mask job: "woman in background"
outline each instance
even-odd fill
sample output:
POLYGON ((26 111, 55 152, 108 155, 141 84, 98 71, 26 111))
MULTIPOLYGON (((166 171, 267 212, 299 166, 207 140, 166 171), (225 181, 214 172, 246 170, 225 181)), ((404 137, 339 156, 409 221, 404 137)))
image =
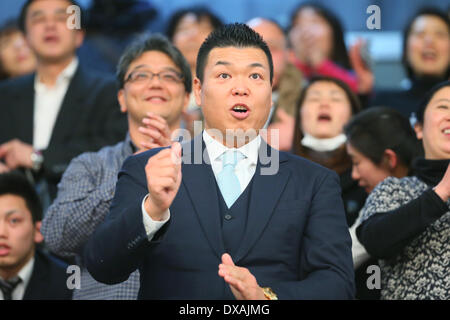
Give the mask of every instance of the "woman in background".
POLYGON ((343 131, 344 126, 360 109, 359 100, 346 84, 339 80, 334 78, 321 76, 313 78, 303 90, 299 100, 295 119, 293 153, 318 163, 336 172, 340 177, 342 190, 348 225, 352 225, 365 201, 367 194, 351 177, 351 160, 346 150, 346 137, 343 131))
POLYGON ((19 29, 14 19, 5 23, 0 29, 0 80, 16 77, 34 72, 36 67, 36 59, 33 53, 29 48, 22 33, 19 29))
POLYGON ((421 101, 423 97, 432 87, 441 82, 449 79, 450 75, 450 21, 446 13, 434 8, 426 8, 419 11, 415 14, 406 27, 403 34, 403 49, 402 62, 409 81, 406 89, 400 90, 388 90, 377 92, 371 105, 386 105, 391 106, 401 112, 406 118, 410 118, 413 111, 417 108, 417 104, 421 101))
MULTIPOLYGON (((205 7, 197 6, 185 8, 175 12, 170 18, 166 30, 166 35, 171 42, 180 50, 188 62, 191 68, 191 72, 194 80, 196 73, 196 65, 197 55, 201 45, 208 35, 214 30, 223 25, 222 21, 215 14, 205 7)), ((202 121, 203 116, 200 108, 196 105, 194 94, 191 94, 189 104, 186 112, 183 112, 183 126, 190 131, 192 136, 194 135, 194 121, 202 121)))
POLYGON ((450 81, 446 81, 433 88, 426 96, 423 102, 417 110, 417 122, 415 126, 416 135, 422 142, 425 157, 416 159, 413 164, 413 176, 401 178, 388 177, 373 190, 361 212, 361 223, 356 230, 357 237, 371 256, 378 259, 381 267, 381 299, 441 299, 446 300, 450 299, 450 216, 449 208, 450 188, 450 81))
MULTIPOLYGON (((348 124, 343 128, 347 138, 347 151, 352 160, 352 178, 357 181, 361 187, 365 189, 368 194, 381 182, 388 177, 402 178, 410 173, 413 160, 419 155, 419 144, 414 132, 408 121, 396 110, 385 107, 374 107, 363 111, 352 118, 348 124)), ((377 264, 377 260, 370 257, 357 238, 355 233, 358 221, 351 226, 350 231, 352 239, 352 251, 355 270, 356 298, 364 300, 371 299, 379 299, 380 290, 369 290, 366 283, 369 276, 366 271, 368 266, 377 264)))
POLYGON ((343 81, 356 93, 358 92, 358 83, 356 75, 351 70, 351 66, 344 40, 343 30, 341 24, 336 16, 324 8, 316 4, 308 3, 299 6, 292 15, 288 35, 292 49, 291 61, 303 74, 307 78, 319 75, 334 77, 343 81))

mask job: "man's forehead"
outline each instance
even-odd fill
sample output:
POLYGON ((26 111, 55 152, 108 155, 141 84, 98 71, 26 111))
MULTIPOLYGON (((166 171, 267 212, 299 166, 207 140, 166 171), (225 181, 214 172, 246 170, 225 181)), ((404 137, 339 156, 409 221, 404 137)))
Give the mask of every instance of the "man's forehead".
POLYGON ((0 196, 0 216, 5 217, 3 216, 9 215, 13 213, 18 213, 25 214, 28 210, 27 206, 26 205, 25 199, 17 195, 7 193, 9 194, 4 194, 0 196))
POLYGON ((42 10, 46 9, 58 11, 62 11, 66 12, 67 8, 73 4, 70 1, 66 0, 34 0, 30 5, 28 11, 29 12, 37 10, 42 10))
POLYGON ((165 53, 160 51, 154 50, 149 50, 151 51, 146 51, 141 55, 135 59, 130 63, 129 70, 132 70, 137 68, 141 68, 145 67, 150 68, 155 67, 153 68, 172 69, 179 70, 175 62, 165 53))
POLYGON ((262 49, 255 47, 218 47, 211 50, 208 57, 207 65, 211 67, 222 64, 233 65, 257 66, 260 65, 265 68, 269 67, 268 59, 265 53, 262 49))

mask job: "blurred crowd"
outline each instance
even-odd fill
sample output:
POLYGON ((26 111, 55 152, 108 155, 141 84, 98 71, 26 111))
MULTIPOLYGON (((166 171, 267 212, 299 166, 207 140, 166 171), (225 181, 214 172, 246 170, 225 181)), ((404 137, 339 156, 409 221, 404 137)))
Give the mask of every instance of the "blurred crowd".
MULTIPOLYGON (((97 283, 83 266, 81 248, 107 213, 120 167, 127 156, 152 148, 170 145, 172 133, 181 127, 195 135, 195 124, 203 121, 203 113, 191 91, 197 68, 196 61, 199 48, 210 32, 224 24, 218 16, 205 7, 193 7, 174 12, 167 24, 166 33, 140 47, 136 44, 150 36, 145 26, 158 12, 141 1, 94 1, 82 19, 82 29, 67 29, 65 7, 76 3, 70 0, 26 1, 19 17, 0 26, 0 286, 0 299, 136 299, 139 286, 139 273, 134 274, 124 283, 111 286, 97 283), (72 293, 65 290, 65 264, 76 264, 82 267, 82 287, 72 293), (19 236, 7 210, 16 204, 31 214, 22 216, 23 233, 19 236), (175 67, 156 73, 138 69, 146 61, 157 63, 168 60, 175 67), (47 281, 32 280, 32 269, 38 267, 49 270, 47 281), (163 87, 159 96, 147 96, 141 83, 163 87), (183 61, 169 48, 174 45, 184 57, 183 61), (148 101, 154 101, 154 108, 142 107, 148 101)), ((265 126, 269 133, 267 141, 280 149, 308 159, 335 171, 339 175, 349 231, 352 237, 357 299, 450 299, 450 174, 447 170, 450 158, 450 13, 429 7, 420 9, 404 28, 402 61, 409 85, 406 89, 376 90, 374 73, 364 38, 347 47, 344 38, 345 30, 336 15, 325 7, 312 3, 302 3, 292 13, 287 30, 273 20, 256 16, 246 23, 263 37, 271 51, 274 68, 272 106, 265 126), (373 290, 367 286, 367 267, 373 265, 381 267, 381 285, 373 290)))

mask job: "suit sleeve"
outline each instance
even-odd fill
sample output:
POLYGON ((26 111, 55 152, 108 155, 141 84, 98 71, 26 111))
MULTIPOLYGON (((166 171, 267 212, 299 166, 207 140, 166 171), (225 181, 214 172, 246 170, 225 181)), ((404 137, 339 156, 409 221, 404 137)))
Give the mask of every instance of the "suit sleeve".
POLYGON ((283 282, 273 284, 272 287, 281 299, 354 299, 354 274, 351 250, 351 240, 346 221, 338 175, 328 170, 324 177, 319 181, 310 206, 309 217, 300 246, 300 281, 283 282))
POLYGON ((109 213, 91 237, 84 249, 84 258, 87 269, 97 281, 108 284, 115 284, 126 280, 132 272, 138 268, 146 249, 150 243, 147 237, 143 222, 141 205, 144 198, 148 194, 145 173, 145 164, 141 157, 136 156, 127 159, 120 171, 115 193, 109 213))

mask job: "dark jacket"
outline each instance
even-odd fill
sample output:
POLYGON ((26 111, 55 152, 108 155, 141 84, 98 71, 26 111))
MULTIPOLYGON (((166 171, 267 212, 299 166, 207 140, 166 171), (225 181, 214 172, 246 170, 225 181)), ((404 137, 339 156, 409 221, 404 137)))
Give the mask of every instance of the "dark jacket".
POLYGON ((68 289, 66 282, 70 274, 66 274, 66 266, 61 262, 45 254, 41 250, 36 250, 34 266, 31 277, 24 294, 23 300, 72 300, 72 291, 68 289))
MULTIPOLYGON (((129 158, 125 162, 120 173, 113 202, 109 213, 87 243, 84 254, 87 269, 96 280, 111 284, 123 281, 138 267, 141 275, 140 299, 235 299, 228 285, 218 274, 218 268, 226 246, 223 240, 235 234, 231 229, 220 227, 226 223, 233 223, 233 219, 221 219, 219 200, 214 174, 209 163, 195 164, 194 146, 202 145, 201 136, 197 136, 194 140, 183 144, 182 182, 170 209, 171 218, 149 242, 144 228, 141 204, 147 192, 145 168, 148 159, 161 149, 154 149, 129 158)), ((279 152, 279 159, 270 157, 272 161, 265 165, 261 156, 252 180, 246 228, 238 247, 232 257, 236 265, 248 268, 255 277, 261 287, 271 287, 280 299, 352 299, 354 295, 354 277, 350 238, 345 217, 338 177, 335 173, 309 161, 285 152, 279 152), (263 172, 274 165, 279 165, 278 172, 263 172)), ((262 141, 260 154, 273 155, 275 151, 262 141)))
MULTIPOLYGON (((127 124, 126 115, 120 112, 120 107, 117 100, 117 90, 114 80, 95 73, 91 73, 79 66, 72 79, 65 95, 53 129, 48 148, 43 151, 44 160, 43 167, 37 178, 43 177, 47 180, 52 196, 56 195, 56 186, 69 163, 72 158, 86 151, 95 151, 104 146, 114 144, 124 139, 127 131, 127 124)), ((18 139, 29 144, 33 144, 34 86, 35 74, 0 83, 0 144, 13 139, 18 139)))

